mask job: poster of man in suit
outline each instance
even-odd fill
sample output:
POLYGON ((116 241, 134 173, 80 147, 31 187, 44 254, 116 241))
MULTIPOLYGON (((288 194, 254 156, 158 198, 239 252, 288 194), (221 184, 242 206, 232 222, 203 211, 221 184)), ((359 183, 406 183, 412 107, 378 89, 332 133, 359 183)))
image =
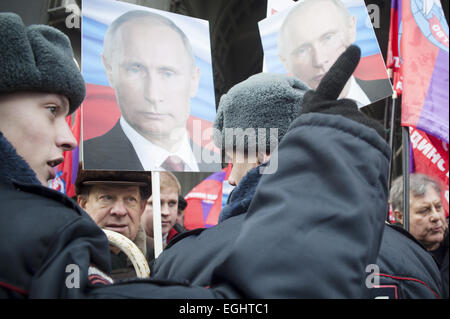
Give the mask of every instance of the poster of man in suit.
POLYGON ((87 95, 83 108, 83 164, 85 169, 171 171, 217 171, 221 168, 212 139, 212 124, 216 112, 210 47, 209 26, 207 21, 118 1, 93 0, 84 3, 82 26, 82 71, 87 83, 87 95))
POLYGON ((297 2, 285 0, 280 12, 272 8, 267 10, 271 15, 259 23, 259 27, 264 51, 266 72, 286 73, 299 79, 313 89, 316 88, 325 74, 344 50, 353 43, 361 47, 362 55, 361 62, 342 92, 341 98, 350 98, 355 100, 360 108, 392 95, 392 88, 380 50, 365 4, 363 0, 301 0, 297 2))

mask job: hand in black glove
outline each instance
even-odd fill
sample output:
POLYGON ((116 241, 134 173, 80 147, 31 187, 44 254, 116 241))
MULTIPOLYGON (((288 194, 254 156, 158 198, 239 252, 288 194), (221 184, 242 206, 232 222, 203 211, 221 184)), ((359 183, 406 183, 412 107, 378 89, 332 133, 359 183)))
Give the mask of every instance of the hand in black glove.
POLYGON ((384 139, 385 135, 385 131, 383 126, 375 120, 360 112, 355 101, 348 99, 337 99, 359 63, 361 54, 359 47, 352 45, 341 55, 323 78, 315 91, 308 91, 304 96, 302 114, 317 112, 318 113, 331 114, 340 115, 365 125, 376 130, 379 135, 384 139))

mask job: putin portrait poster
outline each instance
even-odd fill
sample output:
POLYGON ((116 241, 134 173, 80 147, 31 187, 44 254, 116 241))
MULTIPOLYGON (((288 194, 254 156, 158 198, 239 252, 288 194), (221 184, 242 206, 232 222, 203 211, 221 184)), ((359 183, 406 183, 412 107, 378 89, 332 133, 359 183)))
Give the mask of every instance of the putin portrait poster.
POLYGON ((82 27, 82 72, 87 84, 87 95, 83 105, 83 169, 167 171, 221 171, 220 157, 212 141, 212 125, 216 113, 209 30, 208 21, 118 1, 90 0, 83 2, 82 27))
POLYGON ((355 100, 360 108, 392 95, 393 91, 367 9, 363 0, 302 0, 295 2, 291 0, 268 1, 267 18, 259 22, 259 27, 264 53, 264 67, 266 72, 287 74, 297 78, 315 90, 321 79, 347 47, 354 43, 361 49, 361 61, 357 68, 342 92, 340 98, 349 98, 355 100))

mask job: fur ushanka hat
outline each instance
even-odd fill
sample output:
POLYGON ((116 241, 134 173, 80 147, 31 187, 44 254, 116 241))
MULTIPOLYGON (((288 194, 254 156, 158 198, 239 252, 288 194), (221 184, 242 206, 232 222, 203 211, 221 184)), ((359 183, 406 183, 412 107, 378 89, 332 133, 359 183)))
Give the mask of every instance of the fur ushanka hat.
POLYGON ((235 85, 226 94, 221 97, 214 125, 214 144, 223 150, 242 149, 245 153, 250 147, 265 146, 267 152, 271 146, 276 146, 287 131, 290 124, 301 113, 303 96, 309 89, 306 85, 294 78, 280 74, 266 73, 262 73, 251 76, 246 80, 235 85), (258 141, 259 137, 264 135, 258 133, 258 129, 265 131, 265 141, 258 141), (227 136, 227 129, 234 129, 234 139, 227 136), (248 133, 255 132, 255 138, 248 138, 248 133), (277 130, 277 134, 271 134, 271 128, 277 130), (236 145, 237 141, 244 141, 244 145, 240 145, 236 145))
POLYGON ((20 17, 13 13, 0 13, 0 93, 12 93, 22 91, 35 91, 60 94, 68 98, 70 107, 69 113, 75 111, 85 97, 85 82, 74 60, 72 48, 68 37, 60 31, 52 27, 44 25, 37 25, 25 26, 20 17))

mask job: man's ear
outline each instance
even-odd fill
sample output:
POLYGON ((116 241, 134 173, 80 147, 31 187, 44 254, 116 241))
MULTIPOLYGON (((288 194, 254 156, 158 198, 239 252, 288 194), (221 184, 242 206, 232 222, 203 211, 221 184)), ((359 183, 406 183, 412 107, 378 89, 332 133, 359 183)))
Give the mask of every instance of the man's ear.
POLYGON ((78 195, 77 198, 77 202, 80 207, 84 209, 82 210, 86 210, 86 206, 87 200, 85 197, 86 196, 78 195))
POLYGON ((101 57, 102 59, 102 60, 105 70, 109 83, 112 88, 114 88, 113 78, 112 73, 112 69, 111 65, 108 60, 103 53, 101 57))
POLYGON ((402 212, 398 210, 394 210, 394 215, 395 219, 398 223, 403 224, 403 214, 402 212))
POLYGON ((198 90, 200 78, 200 68, 196 66, 195 66, 192 72, 191 78, 190 91, 190 97, 192 98, 196 96, 198 90))

